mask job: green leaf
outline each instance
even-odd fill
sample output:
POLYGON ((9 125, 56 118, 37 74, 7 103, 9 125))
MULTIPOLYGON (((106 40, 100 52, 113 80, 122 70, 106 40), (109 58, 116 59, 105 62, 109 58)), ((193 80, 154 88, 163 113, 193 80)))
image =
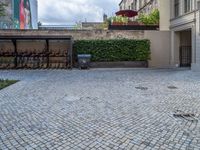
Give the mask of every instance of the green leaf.
POLYGON ((103 61, 135 61, 137 60, 146 61, 150 59, 150 41, 148 40, 139 40, 121 39, 117 39, 115 40, 81 40, 75 41, 74 46, 75 55, 76 54, 91 54, 92 56, 92 61, 96 62, 103 61))

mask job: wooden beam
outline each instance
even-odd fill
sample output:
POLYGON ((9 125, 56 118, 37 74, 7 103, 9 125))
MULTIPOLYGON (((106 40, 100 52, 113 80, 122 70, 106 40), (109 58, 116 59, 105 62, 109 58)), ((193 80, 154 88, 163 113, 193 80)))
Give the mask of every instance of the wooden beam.
POLYGON ((71 39, 69 44, 68 57, 68 68, 71 69, 72 69, 73 63, 73 39, 71 39))
POLYGON ((60 35, 56 36, 55 35, 49 36, 41 36, 43 35, 39 36, 41 35, 36 36, 32 35, 25 36, 25 35, 18 36, 14 36, 0 35, 0 40, 48 40, 46 39, 51 40, 69 40, 73 37, 69 36, 58 36, 60 35))
POLYGON ((46 55, 47 63, 47 68, 49 68, 49 41, 50 40, 46 39, 46 51, 47 57, 46 55))
POLYGON ((16 40, 12 40, 14 47, 14 55, 15 59, 14 60, 15 68, 17 68, 18 64, 17 60, 18 58, 17 45, 17 41, 16 40))

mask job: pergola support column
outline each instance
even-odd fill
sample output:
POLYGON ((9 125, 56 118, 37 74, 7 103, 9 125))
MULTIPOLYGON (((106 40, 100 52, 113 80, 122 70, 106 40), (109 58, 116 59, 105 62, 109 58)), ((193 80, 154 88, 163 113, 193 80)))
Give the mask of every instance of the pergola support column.
POLYGON ((68 53, 68 68, 71 69, 72 69, 73 63, 73 55, 72 57, 73 51, 72 52, 73 48, 73 39, 71 39, 70 42, 68 53))
POLYGON ((14 58, 15 56, 14 61, 15 68, 17 68, 18 64, 17 60, 18 62, 17 58, 18 59, 17 45, 17 41, 16 40, 12 40, 14 47, 14 58))
POLYGON ((47 58, 46 56, 47 62, 47 68, 49 68, 49 41, 50 40, 46 39, 46 52, 47 58))

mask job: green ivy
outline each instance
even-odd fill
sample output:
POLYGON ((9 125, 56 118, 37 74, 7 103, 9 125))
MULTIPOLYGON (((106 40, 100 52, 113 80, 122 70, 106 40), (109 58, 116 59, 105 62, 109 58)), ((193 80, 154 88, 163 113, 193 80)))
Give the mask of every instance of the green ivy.
POLYGON ((74 48, 76 54, 91 54, 92 56, 92 61, 97 62, 116 61, 146 61, 150 59, 150 41, 148 40, 141 40, 121 39, 117 39, 115 40, 83 40, 75 41, 73 48, 74 48))
POLYGON ((146 25, 158 25, 159 23, 160 18, 159 11, 158 9, 154 9, 149 15, 144 14, 140 14, 138 19, 137 20, 137 21, 146 25))

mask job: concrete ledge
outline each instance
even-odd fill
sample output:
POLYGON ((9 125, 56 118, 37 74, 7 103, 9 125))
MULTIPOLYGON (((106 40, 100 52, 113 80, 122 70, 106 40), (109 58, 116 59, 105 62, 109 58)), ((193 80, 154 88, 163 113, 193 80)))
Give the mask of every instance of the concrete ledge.
POLYGON ((0 35, 9 35, 9 36, 13 35, 18 36, 28 36, 26 35, 37 36, 43 35, 52 36, 64 36, 68 35, 72 36, 74 40, 86 40, 103 39, 103 40, 110 39, 119 39, 123 38, 130 39, 144 39, 144 31, 128 30, 129 31, 123 30, 83 30, 0 30, 0 35))
POLYGON ((90 68, 148 68, 148 62, 146 61, 124 61, 120 62, 92 62, 90 66, 92 67, 90 68))

